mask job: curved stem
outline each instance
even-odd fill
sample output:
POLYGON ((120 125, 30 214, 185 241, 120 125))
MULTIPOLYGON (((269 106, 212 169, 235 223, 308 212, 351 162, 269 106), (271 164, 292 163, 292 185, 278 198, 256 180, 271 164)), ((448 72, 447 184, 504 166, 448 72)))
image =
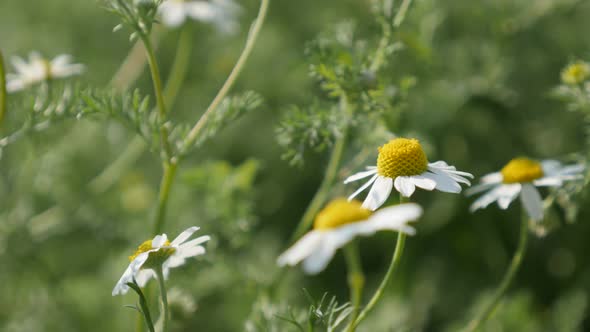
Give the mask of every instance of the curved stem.
MULTIPOLYGON (((318 190, 311 201, 291 238, 291 242, 302 236, 305 232, 312 224, 315 217, 327 199, 330 190, 337 176, 343 156, 345 146, 347 139, 348 126, 346 126, 340 136, 337 140, 331 153, 326 172, 318 190)), ((349 114, 349 107, 346 95, 340 98, 340 107, 344 114, 349 114)))
POLYGON ((164 164, 164 173, 161 182, 160 186, 160 190, 158 198, 158 205, 154 224, 154 228, 152 234, 158 234, 162 231, 166 216, 167 206, 172 185, 175 177, 178 164, 177 160, 173 158, 169 163, 164 164))
POLYGON ((256 20, 250 31, 246 44, 242 52, 230 74, 207 109, 189 132, 184 142, 181 150, 181 154, 184 154, 192 145, 196 140, 200 132, 207 122, 212 112, 216 109, 232 87, 244 66, 251 53, 263 24, 266 16, 270 0, 262 0, 256 20))
POLYGON ((2 124, 6 111, 6 98, 7 94, 6 87, 6 75, 4 65, 3 57, 1 51, 0 54, 0 125, 2 124))
MULTIPOLYGON (((393 256, 391 262, 387 271, 380 285, 371 298, 369 302, 359 315, 354 324, 355 327, 359 325, 366 317, 372 310, 382 297, 385 290, 389 283, 394 272, 398 267, 402 257, 405 245, 405 241, 406 237, 405 233, 399 232, 393 256)), ((400 203, 404 203, 410 201, 406 198, 404 198, 400 193, 400 203)))
POLYGON ((190 60, 190 56, 192 52, 192 30, 190 24, 185 24, 181 30, 173 63, 163 93, 167 109, 171 109, 175 101, 179 91, 184 81, 190 60))
POLYGON ((502 297, 510 285, 516 274, 519 268, 526 250, 526 247, 528 235, 528 219, 524 213, 521 219, 519 240, 517 248, 509 267, 500 284, 494 293, 491 300, 467 326, 464 330, 464 332, 469 332, 474 331, 493 314, 499 303, 502 297))
POLYGON ((166 332, 167 330, 169 319, 169 315, 167 295, 162 267, 163 266, 159 266, 156 270, 157 277, 160 291, 161 307, 160 315, 162 320, 162 332, 166 332))
POLYGON ((350 296, 353 307, 353 310, 350 317, 350 321, 346 331, 349 332, 354 332, 356 328, 355 322, 358 316, 362 299, 362 293, 365 281, 365 278, 362 269, 357 243, 354 241, 344 248, 344 252, 348 269, 348 281, 350 292, 350 296))
POLYGON ((394 20, 393 24, 396 28, 400 26, 405 18, 408 9, 412 1, 413 0, 404 0, 400 6, 400 7, 394 19, 394 20))

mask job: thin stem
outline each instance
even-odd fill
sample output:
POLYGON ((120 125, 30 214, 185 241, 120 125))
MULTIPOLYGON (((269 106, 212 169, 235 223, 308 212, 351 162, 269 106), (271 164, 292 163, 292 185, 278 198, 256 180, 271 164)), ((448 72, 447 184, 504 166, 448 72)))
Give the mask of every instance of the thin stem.
POLYGON ((405 18, 408 9, 412 1, 413 0, 404 0, 401 5, 394 19, 394 20, 393 24, 396 28, 400 26, 405 18))
POLYGON ((167 207, 168 202, 171 189, 176 173, 178 164, 177 160, 173 158, 170 162, 164 165, 164 173, 161 182, 160 186, 160 190, 158 200, 158 206, 155 219, 154 228, 152 234, 158 234, 162 231, 165 220, 167 207))
MULTIPOLYGON (((111 80, 110 85, 117 90, 123 91, 125 90, 136 81, 141 74, 146 64, 146 55, 145 48, 142 41, 138 41, 134 45, 125 59, 111 80)), ((157 49, 162 35, 163 35, 162 30, 154 28, 151 38, 151 43, 155 49, 157 49)))
POLYGON ((0 54, 0 125, 2 124, 6 111, 6 98, 7 94, 6 87, 6 75, 4 65, 3 57, 1 51, 0 54))
MULTIPOLYGON (((327 199, 331 188, 337 176, 343 156, 347 138, 348 126, 346 126, 340 136, 337 140, 331 153, 325 175, 316 193, 307 208, 303 216, 291 238, 291 243, 303 235, 311 225, 315 217, 327 199)), ((340 109, 347 115, 349 106, 347 99, 344 95, 340 100, 340 109)))
POLYGON ((190 24, 185 24, 181 30, 173 63, 171 69, 163 94, 167 109, 171 109, 185 78, 188 66, 190 62, 190 56, 192 52, 192 30, 190 24))
POLYGON ((350 292, 351 301, 353 306, 353 310, 350 317, 350 321, 346 331, 349 332, 354 332, 356 328, 355 322, 358 316, 362 299, 362 293, 365 281, 365 278, 362 269, 357 243, 354 241, 344 248, 344 252, 348 269, 348 281, 350 292))
POLYGON ((142 41, 143 41, 148 59, 153 85, 155 96, 156 94, 156 99, 158 111, 158 115, 160 126, 160 132, 162 144, 167 159, 172 158, 172 150, 168 141, 168 130, 164 124, 167 112, 166 105, 163 94, 162 82, 159 68, 150 40, 148 36, 142 36, 142 41))
POLYGON ((518 245, 509 267, 500 284, 494 293, 492 299, 470 322, 464 330, 464 332, 470 332, 474 331, 493 314, 501 299, 513 280, 519 268, 525 253, 526 249, 528 234, 528 219, 524 213, 521 219, 519 240, 518 245))
POLYGON ((221 88, 207 109, 189 132, 184 142, 181 150, 181 154, 184 154, 192 145, 196 140, 200 132, 207 122, 212 112, 216 109, 232 87, 243 68, 252 51, 264 22, 267 12, 270 0, 262 0, 256 20, 251 29, 245 46, 233 69, 221 88))
POLYGON ((156 270, 157 277, 160 291, 161 309, 160 313, 162 321, 162 332, 166 332, 167 330, 169 319, 169 315, 167 295, 162 267, 160 265, 156 270))
MULTIPOLYGON (((378 288, 373 295, 369 302, 359 315, 354 324, 355 327, 359 325, 366 317, 371 311, 381 298, 392 277, 393 274, 399 265, 404 249, 406 236, 404 232, 399 232, 393 256, 391 262, 387 271, 381 283, 378 288)), ((403 197, 400 193, 400 203, 404 203, 408 201, 408 199, 403 197)))

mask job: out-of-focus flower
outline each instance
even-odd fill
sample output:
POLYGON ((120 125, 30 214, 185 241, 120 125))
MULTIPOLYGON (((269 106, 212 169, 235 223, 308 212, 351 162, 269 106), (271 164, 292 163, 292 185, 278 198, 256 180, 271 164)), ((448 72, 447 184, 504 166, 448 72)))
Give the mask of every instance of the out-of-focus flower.
POLYGON ((238 28, 237 16, 241 8, 231 0, 192 1, 178 0, 167 0, 162 3, 158 9, 162 21, 164 25, 174 28, 181 25, 189 18, 199 21, 215 25, 217 29, 223 33, 234 33, 238 28))
POLYGON ((65 78, 83 73, 85 69, 85 65, 72 63, 72 56, 65 54, 60 55, 51 60, 45 59, 37 52, 31 52, 29 58, 28 62, 18 56, 12 57, 11 62, 17 73, 7 75, 7 85, 6 87, 8 92, 16 92, 27 88, 38 83, 55 79, 65 78))
POLYGON ((470 173, 458 171, 454 166, 450 166, 444 161, 429 163, 419 141, 415 139, 396 138, 380 147, 376 166, 369 166, 366 171, 357 173, 344 180, 345 184, 371 176, 369 180, 348 198, 352 199, 367 188, 372 186, 362 206, 373 211, 378 208, 388 199, 393 187, 405 197, 410 197, 417 187, 430 191, 436 189, 440 191, 452 193, 460 193, 462 189, 460 183, 470 185, 468 178, 474 178, 470 173))
POLYGON ((590 77, 590 66, 587 62, 581 61, 577 61, 570 64, 562 70, 561 74, 561 78, 564 83, 572 85, 576 85, 581 83, 590 77))
POLYGON ((306 234, 290 248, 277 259, 280 266, 289 265, 295 265, 303 260, 303 268, 306 273, 313 274, 321 272, 327 265, 337 250, 345 245, 357 236, 367 236, 381 230, 388 230, 402 232, 412 235, 416 232, 408 223, 417 219, 422 215, 422 208, 414 203, 402 204, 385 208, 375 213, 363 207, 360 202, 355 200, 349 201, 343 198, 330 202, 317 216, 314 223, 314 229, 306 234))
POLYGON ((202 236, 186 242, 190 236, 200 228, 195 226, 185 230, 171 242, 167 239, 166 234, 157 235, 151 240, 147 240, 140 245, 134 254, 129 257, 130 263, 120 279, 117 283, 112 292, 113 296, 126 293, 129 289, 128 283, 135 280, 140 287, 143 287, 152 277, 156 277, 155 268, 162 268, 164 277, 167 278, 170 269, 183 265, 188 258, 204 254, 206 249, 200 245, 209 240, 210 236, 202 236))
POLYGON ((541 196, 536 187, 558 187, 562 186, 564 181, 571 180, 578 178, 585 168, 583 164, 577 164, 566 166, 555 160, 545 160, 540 162, 522 157, 513 159, 502 168, 500 172, 490 173, 481 178, 481 183, 467 190, 467 194, 470 195, 487 191, 472 204, 470 209, 472 212, 486 207, 490 204, 497 201, 500 209, 507 209, 513 200, 520 196, 521 201, 527 213, 532 220, 538 221, 543 218, 543 204, 541 196))

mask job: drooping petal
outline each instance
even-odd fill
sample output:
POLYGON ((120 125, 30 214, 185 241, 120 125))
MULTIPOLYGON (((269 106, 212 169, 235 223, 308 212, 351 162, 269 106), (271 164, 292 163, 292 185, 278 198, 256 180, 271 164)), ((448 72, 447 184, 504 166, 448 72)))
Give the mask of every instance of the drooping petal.
POLYGON ((366 224, 368 232, 362 235, 369 235, 380 230, 387 230, 400 231, 412 235, 415 233, 414 228, 406 224, 416 220, 422 215, 423 211, 419 205, 414 203, 407 203, 384 208, 374 213, 364 224, 366 224))
POLYGON ((533 183, 535 186, 542 187, 544 186, 549 187, 558 187, 562 185, 563 181, 561 177, 557 176, 552 176, 548 177, 544 177, 537 180, 534 180, 533 183))
POLYGON ((303 270, 308 274, 316 274, 324 270, 334 255, 337 249, 334 245, 334 242, 328 240, 321 242, 320 246, 317 247, 316 250, 303 261, 303 270))
POLYGON ((514 184, 507 184, 500 186, 497 190, 498 197, 497 201, 500 208, 503 209, 507 209, 511 203, 518 195, 521 191, 522 184, 516 183, 514 184))
POLYGON ((210 236, 205 235, 184 243, 180 244, 179 248, 187 248, 196 246, 201 244, 210 240, 210 236))
POLYGON ((479 209, 481 209, 485 208, 492 203, 497 200, 500 196, 498 193, 499 188, 503 187, 500 185, 495 184, 493 188, 488 192, 484 194, 480 197, 474 201, 474 202, 470 207, 470 211, 473 212, 479 209))
POLYGON ((137 284, 141 287, 145 287, 145 286, 149 280, 153 278, 155 279, 156 275, 154 271, 150 269, 143 269, 139 271, 138 271, 135 277, 137 284))
POLYGON ((437 173, 426 172, 422 174, 422 175, 435 181, 436 183, 436 189, 443 192, 454 193, 460 193, 462 189, 460 185, 452 178, 445 174, 437 173))
POLYGON ((195 232, 199 230, 200 228, 196 226, 193 226, 188 228, 182 232, 172 241, 170 245, 173 246, 177 246, 184 242, 195 232))
POLYGON ((145 252, 140 254, 129 264, 127 268, 124 272, 122 276, 116 284, 112 292, 113 296, 121 294, 125 294, 129 289, 127 283, 132 282, 134 277, 137 278, 137 274, 149 256, 149 252, 145 252))
POLYGON ((421 175, 414 175, 416 176, 412 176, 408 177, 411 182, 416 186, 423 189, 430 191, 434 190, 436 186, 436 182, 433 180, 429 178, 425 177, 421 175))
POLYGON ((376 169, 372 169, 365 171, 359 172, 348 177, 344 180, 344 184, 348 184, 348 183, 352 182, 368 177, 377 173, 377 169, 375 168, 376 169))
POLYGON ((403 176, 397 176, 394 181, 394 185, 397 191, 401 193, 404 197, 409 197, 413 194, 415 190, 415 186, 413 182, 412 181, 411 182, 409 177, 403 176))
POLYGON ((295 265, 307 257, 316 250, 317 247, 321 244, 322 238, 322 232, 318 231, 311 231, 304 236, 286 251, 277 259, 277 263, 279 266, 290 265, 295 265))
POLYGON ((549 160, 542 160, 541 163, 541 167, 543 171, 543 173, 547 176, 556 175, 562 167, 562 163, 556 160, 552 160, 548 159, 549 160))
POLYGON ((364 184, 352 194, 348 197, 349 202, 351 200, 363 191, 372 184, 376 180, 379 175, 377 174, 375 174, 371 179, 364 184))
POLYGON ((387 199, 391 192, 393 185, 393 179, 386 177, 378 176, 373 185, 368 195, 364 201, 362 206, 367 209, 373 211, 380 207, 387 199))
POLYGON ((543 219, 543 202, 541 197, 537 189, 533 185, 529 184, 524 184, 522 187, 521 195, 520 195, 522 203, 524 207, 531 219, 535 221, 539 221, 543 219))

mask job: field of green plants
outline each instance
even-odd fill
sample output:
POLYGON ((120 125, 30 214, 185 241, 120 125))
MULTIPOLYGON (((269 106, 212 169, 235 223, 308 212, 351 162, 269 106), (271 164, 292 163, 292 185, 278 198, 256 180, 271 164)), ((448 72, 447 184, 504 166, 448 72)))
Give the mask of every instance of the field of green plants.
POLYGON ((50 0, 0 0, 0 331, 95 331, 398 332, 570 332, 590 330, 590 196, 590 21, 590 2, 582 0, 324 0, 50 0))

